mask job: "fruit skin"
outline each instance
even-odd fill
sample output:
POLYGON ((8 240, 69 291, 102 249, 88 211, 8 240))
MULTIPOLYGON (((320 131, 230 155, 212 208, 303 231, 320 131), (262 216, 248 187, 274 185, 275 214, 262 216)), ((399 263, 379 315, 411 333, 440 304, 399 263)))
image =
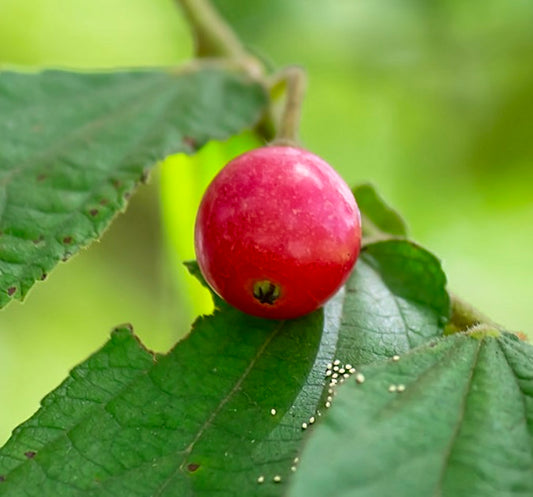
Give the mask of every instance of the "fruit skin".
POLYGON ((361 234, 360 213, 352 193, 341 177, 321 158, 303 149, 285 146, 267 146, 250 151, 232 160, 221 170, 208 187, 200 204, 195 225, 195 249, 200 270, 213 290, 230 304, 248 314, 267 318, 284 319, 305 315, 323 305, 347 279, 360 252, 361 234))

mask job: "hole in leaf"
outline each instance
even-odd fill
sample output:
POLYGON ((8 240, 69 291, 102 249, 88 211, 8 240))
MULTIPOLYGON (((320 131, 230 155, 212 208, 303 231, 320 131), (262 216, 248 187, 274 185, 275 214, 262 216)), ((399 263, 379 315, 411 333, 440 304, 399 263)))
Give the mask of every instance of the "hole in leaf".
POLYGON ((12 286, 7 289, 7 293, 10 297, 11 296, 16 292, 16 287, 12 286))
POLYGON ((29 459, 31 459, 35 457, 36 453, 35 451, 28 451, 23 454, 29 459))

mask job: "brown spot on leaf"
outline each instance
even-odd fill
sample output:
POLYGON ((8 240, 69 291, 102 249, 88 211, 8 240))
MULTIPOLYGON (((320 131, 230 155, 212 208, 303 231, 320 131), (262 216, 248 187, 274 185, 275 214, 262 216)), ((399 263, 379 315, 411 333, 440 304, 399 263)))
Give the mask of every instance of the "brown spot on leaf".
POLYGON ((41 280, 44 281, 47 277, 47 273, 43 272, 43 274, 41 276, 41 280))
POLYGON ((100 203, 100 205, 104 206, 108 204, 109 202, 109 200, 104 198, 105 199, 101 199, 99 203, 100 203))
POLYGON ((148 170, 143 170, 142 175, 141 173, 140 181, 144 184, 146 184, 148 182, 150 174, 150 171, 148 170))
POLYGON ((119 188, 122 186, 122 182, 121 181, 117 179, 113 179, 112 182, 113 186, 118 189, 119 188))
POLYGON ((191 148, 195 148, 197 144, 197 143, 196 139, 190 136, 184 136, 183 141, 184 144, 191 148))
POLYGON ((197 471, 199 469, 200 465, 200 464, 195 463, 191 463, 187 465, 187 467, 188 471, 193 472, 197 471))
POLYGON ((35 457, 36 453, 35 451, 28 451, 23 454, 29 459, 31 459, 35 457))
POLYGON ((11 296, 16 292, 16 287, 12 286, 7 289, 7 293, 10 297, 11 296))
POLYGON ((94 208, 89 211, 90 215, 94 217, 95 216, 99 213, 98 209, 94 208))
POLYGON ((71 236, 67 236, 63 238, 63 242, 64 244, 68 244, 72 243, 73 239, 71 236))
POLYGON ((44 181, 42 180, 46 179, 47 175, 43 173, 39 173, 37 177, 37 181, 44 181))
POLYGON ((4 482, 6 479, 4 475, 0 475, 0 482, 4 482))
POLYGON ((525 333, 521 332, 516 332, 514 333, 520 340, 524 341, 528 341, 528 337, 525 333))
POLYGON ((131 192, 125 192, 124 194, 124 198, 125 200, 129 200, 129 199, 131 196, 131 192))

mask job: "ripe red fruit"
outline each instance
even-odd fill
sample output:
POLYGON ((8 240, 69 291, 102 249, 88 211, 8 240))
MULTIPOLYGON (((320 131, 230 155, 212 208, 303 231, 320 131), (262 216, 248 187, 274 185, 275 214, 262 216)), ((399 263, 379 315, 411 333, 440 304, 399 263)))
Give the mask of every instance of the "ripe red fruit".
POLYGON ((346 280, 359 254, 361 237, 360 214, 352 193, 340 176, 321 158, 305 150, 283 146, 271 146, 253 150, 230 161, 219 173, 206 190, 197 215, 195 230, 195 249, 200 270, 213 290, 229 303, 246 313, 267 318, 285 319, 304 315, 323 305, 346 280))

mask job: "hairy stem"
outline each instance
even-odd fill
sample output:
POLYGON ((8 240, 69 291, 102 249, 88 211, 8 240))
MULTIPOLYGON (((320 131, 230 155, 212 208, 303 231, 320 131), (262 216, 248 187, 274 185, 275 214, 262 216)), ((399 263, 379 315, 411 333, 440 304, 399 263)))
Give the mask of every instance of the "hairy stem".
POLYGON ((499 328, 497 324, 471 305, 463 300, 453 293, 449 292, 451 303, 451 313, 450 324, 454 326, 457 330, 462 331, 480 325, 488 325, 499 328))
POLYGON ((302 68, 295 66, 285 68, 277 74, 275 83, 279 83, 280 80, 284 81, 286 86, 286 94, 284 107, 281 116, 276 136, 273 142, 274 145, 282 145, 293 146, 298 144, 298 136, 302 106, 305 90, 306 77, 305 72, 302 68))
POLYGON ((192 30, 195 42, 195 55, 199 58, 211 57, 233 59, 252 76, 259 77, 263 74, 263 68, 260 62, 246 51, 240 40, 228 23, 221 17, 212 5, 209 0, 177 0, 185 15, 192 30))
POLYGON ((196 46, 196 55, 199 57, 224 57, 239 58, 245 55, 245 51, 240 41, 228 24, 222 18, 207 0, 177 0, 186 16, 194 34, 196 46))

